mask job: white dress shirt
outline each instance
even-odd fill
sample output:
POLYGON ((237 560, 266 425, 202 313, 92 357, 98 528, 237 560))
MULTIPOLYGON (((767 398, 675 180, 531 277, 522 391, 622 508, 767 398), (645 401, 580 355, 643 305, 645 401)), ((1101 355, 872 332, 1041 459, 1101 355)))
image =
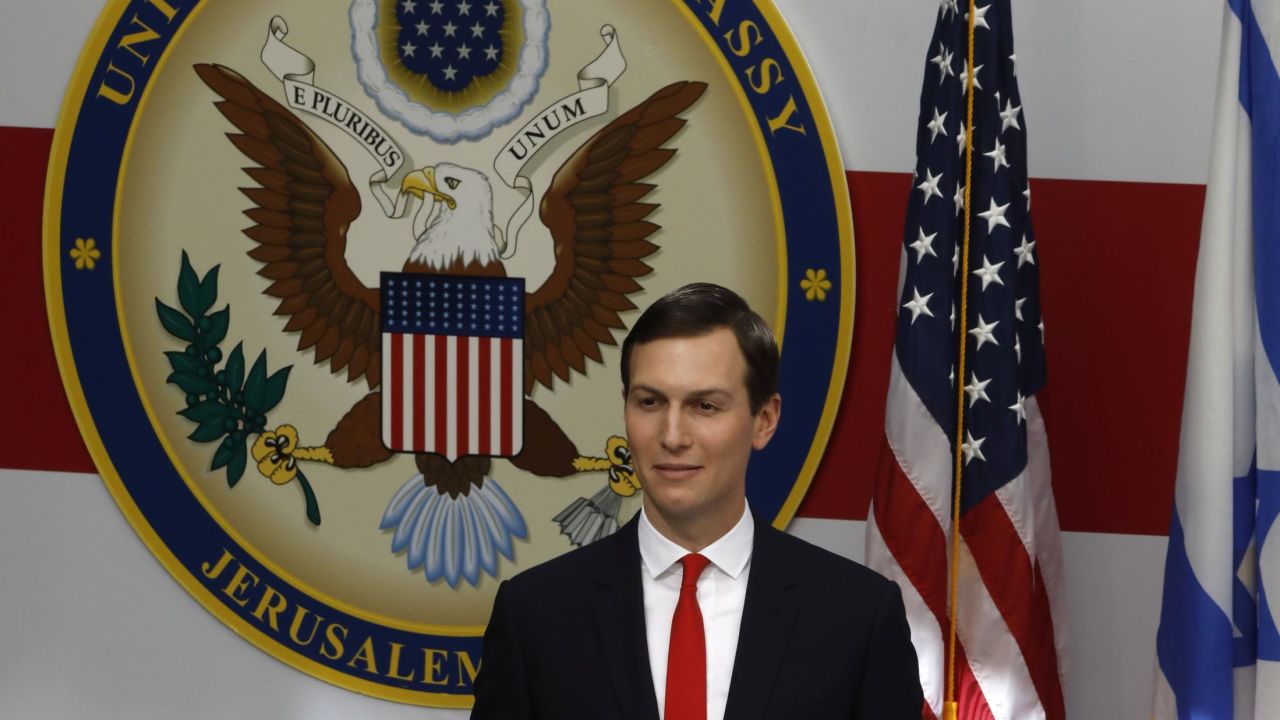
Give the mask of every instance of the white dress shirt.
MULTIPOLYGON (((723 720, 738 641, 749 573, 754 535, 754 523, 748 508, 744 508, 743 516, 732 529, 700 552, 711 563, 700 575, 697 586, 697 598, 703 619, 706 645, 707 720, 723 720)), ((683 570, 680 560, 688 551, 659 533, 650 522, 642 507, 638 530, 638 542, 643 567, 642 582, 648 654, 660 718, 665 716, 665 687, 672 619, 679 596, 683 570)))

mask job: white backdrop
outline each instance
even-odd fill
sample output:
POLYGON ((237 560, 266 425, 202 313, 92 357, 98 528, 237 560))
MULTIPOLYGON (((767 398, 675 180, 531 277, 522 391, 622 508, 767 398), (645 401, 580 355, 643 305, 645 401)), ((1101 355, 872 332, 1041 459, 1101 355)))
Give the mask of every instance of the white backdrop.
MULTIPOLYGON (((311 679, 258 651, 214 619, 171 580, 134 535, 96 476, 0 470, 0 718, 461 718, 466 713, 427 710, 370 699, 311 679)), ((1014 4, 1019 80, 1029 123, 1032 177, 1199 183, 1205 182, 1222 6, 1214 0, 1023 0, 1014 4)), ((781 0, 779 4, 813 66, 836 125, 846 169, 910 172, 921 77, 937 4, 934 0, 781 0)), ((1150 697, 1165 537, 1064 533, 1069 619, 1066 703, 1071 718, 1145 718, 1150 697)), ((51 128, 79 47, 101 8, 96 0, 9 1, 0 7, 0 125, 51 128)), ((856 560, 862 556, 862 522, 798 519, 791 531, 856 560)))

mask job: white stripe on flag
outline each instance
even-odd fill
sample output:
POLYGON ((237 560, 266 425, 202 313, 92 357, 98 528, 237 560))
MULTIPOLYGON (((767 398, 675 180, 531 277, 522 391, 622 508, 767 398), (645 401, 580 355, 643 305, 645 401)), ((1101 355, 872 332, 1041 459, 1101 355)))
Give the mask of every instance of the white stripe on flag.
POLYGON ((994 717, 998 720, 1037 720, 1045 717, 1045 712, 1027 669, 1025 661, 999 609, 993 601, 978 571, 967 543, 962 540, 960 544, 957 601, 958 615, 957 634, 968 658, 970 668, 994 717))
POLYGON ((500 338, 490 339, 490 348, 489 361, 491 382, 489 424, 485 430, 490 438, 490 450, 492 454, 499 454, 501 450, 502 395, 500 382, 501 374, 501 358, 503 344, 510 341, 500 338))
POLYGON ((468 447, 462 449, 467 453, 478 451, 479 445, 479 370, 479 362, 478 358, 480 339, 476 337, 467 338, 468 346, 468 386, 467 390, 468 404, 468 447))
POLYGON ((945 689, 943 682, 943 661, 945 650, 941 629, 916 587, 907 576, 887 547, 876 523, 873 504, 868 513, 866 531, 866 564, 897 583, 901 592, 910 626, 912 644, 916 650, 920 671, 920 677, 924 698, 936 717, 941 717, 945 689))
POLYGON ((442 449, 445 456, 451 460, 458 458, 458 407, 456 390, 458 383, 458 353, 457 346, 459 337, 451 335, 446 337, 446 381, 445 386, 446 406, 446 446, 442 449))
POLYGON ((909 383, 894 352, 892 360, 886 415, 886 433, 900 466, 930 508, 945 534, 949 532, 951 512, 950 502, 952 465, 953 461, 949 440, 909 383))
POLYGON ((381 435, 383 445, 388 448, 395 448, 391 438, 392 432, 391 413, 392 405, 388 392, 394 393, 397 382, 392 375, 392 364, 391 355, 392 343, 390 334, 383 332, 381 343, 381 376, 382 380, 381 415, 382 428, 381 435))

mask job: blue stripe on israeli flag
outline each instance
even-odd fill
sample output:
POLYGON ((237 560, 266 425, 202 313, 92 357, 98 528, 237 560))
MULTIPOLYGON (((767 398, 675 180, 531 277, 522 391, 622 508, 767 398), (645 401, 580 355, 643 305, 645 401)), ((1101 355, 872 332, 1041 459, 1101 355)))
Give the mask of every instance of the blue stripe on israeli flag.
POLYGON ((1280 532, 1273 541, 1270 533, 1280 512, 1280 268, 1280 79, 1273 49, 1280 46, 1280 0, 1230 0, 1224 30, 1212 158, 1197 272, 1174 511, 1171 525, 1161 616, 1156 645, 1158 671, 1153 718, 1252 718, 1280 707, 1280 637, 1271 604, 1280 604, 1280 532))

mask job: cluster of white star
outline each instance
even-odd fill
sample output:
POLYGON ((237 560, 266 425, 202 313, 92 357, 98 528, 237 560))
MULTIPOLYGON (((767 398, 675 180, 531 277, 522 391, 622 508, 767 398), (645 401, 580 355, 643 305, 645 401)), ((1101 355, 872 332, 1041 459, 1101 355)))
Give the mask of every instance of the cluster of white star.
MULTIPOLYGON (((413 37, 400 45, 401 54, 406 58, 416 58, 420 50, 427 52, 430 59, 444 61, 444 66, 438 68, 445 80, 455 80, 460 69, 454 66, 453 61, 471 60, 473 52, 483 53, 486 61, 496 61, 500 52, 500 42, 486 36, 486 27, 476 19, 469 26, 464 22, 460 25, 450 19, 442 23, 445 5, 441 0, 434 0, 419 8, 420 3, 415 0, 401 0, 399 6, 406 20, 405 26, 415 29, 413 37), (457 43, 456 47, 444 47, 437 39, 428 46, 420 46, 417 42, 426 42, 433 27, 438 27, 447 43, 449 38, 457 43), (450 49, 454 54, 453 59, 445 56, 450 49), (407 22, 411 18, 418 18, 417 23, 407 22)), ((470 18, 474 9, 477 17, 496 17, 501 7, 495 0, 490 0, 483 6, 475 5, 467 0, 460 0, 454 5, 458 18, 470 18)))
MULTIPOLYGON (((945 204, 945 191, 951 189, 955 223, 966 204, 963 176, 951 179, 947 160, 932 153, 934 162, 943 165, 936 173, 922 150, 921 171, 913 181, 914 190, 921 192, 920 221, 914 240, 907 243, 910 260, 917 267, 941 261, 932 244, 946 229, 954 236, 961 236, 950 226, 934 228, 923 211, 935 197, 945 204)), ((998 119, 999 126, 990 149, 975 148, 974 167, 982 161, 984 170, 989 166, 995 189, 1025 182, 1025 177, 1010 176, 1009 134, 1023 131, 1020 119, 1022 108, 1010 98, 1002 99, 998 90, 994 94, 994 119, 998 119)), ((975 251, 981 257, 981 266, 969 272, 976 279, 969 294, 977 292, 980 299, 992 286, 1005 286, 1019 269, 1036 264, 1035 242, 1023 231, 1020 242, 1014 237, 1013 256, 1007 259, 1000 257, 1006 250, 997 251, 994 257, 975 251)), ((954 50, 941 40, 926 69, 938 74, 939 95, 947 95, 941 88, 950 79, 960 82, 960 97, 967 95, 971 82, 976 97, 982 90, 984 64, 975 64, 971 71, 968 59, 963 59, 958 75, 955 66, 956 56, 964 54, 965 47, 954 50)), ((957 158, 963 158, 971 138, 963 120, 956 122, 954 108, 944 111, 944 107, 935 106, 921 118, 923 133, 921 142, 933 147, 940 137, 956 140, 957 158)), ((973 361, 967 382, 963 386, 968 408, 992 402, 992 384, 1003 382, 1003 378, 979 377, 982 363, 973 361)), ((986 238, 1014 231, 1006 215, 1013 201, 998 202, 993 191, 984 211, 974 213, 975 219, 985 220, 986 238)), ((975 325, 964 332, 972 337, 971 352, 980 354, 986 346, 1001 347, 997 333, 1000 319, 988 320, 978 311, 975 325)), ((901 305, 910 315, 907 327, 914 326, 921 317, 934 318, 935 314, 929 306, 934 293, 921 293, 919 283, 910 286, 910 298, 901 305)), ((985 461, 981 445, 989 438, 975 437, 966 429, 961 449, 966 466, 974 460, 985 461)), ((961 17, 968 23, 968 14, 960 11, 959 0, 939 0, 942 19, 961 17)), ((1020 389, 1016 393, 1016 402, 1008 406, 1018 425, 1025 424, 1027 416, 1026 399, 1020 389)), ((975 6, 973 26, 978 34, 990 30, 986 17, 989 5, 975 6)), ((952 274, 958 274, 961 263, 960 243, 957 238, 952 259, 952 274)), ((1022 364, 1022 349, 1018 332, 1013 332, 1013 349, 1018 365, 1022 364)), ((1017 321, 1023 322, 1023 306, 1027 298, 1014 299, 1014 314, 1017 321)), ((1030 184, 1022 189, 1026 210, 1030 210, 1030 184)), ((951 332, 955 331, 957 308, 953 303, 950 314, 951 332)), ((949 385, 954 389, 956 378, 954 365, 949 374, 949 385)), ((1016 63, 1016 55, 1009 54, 1009 63, 1016 63)), ((1042 342, 1044 327, 1041 320, 1039 326, 1042 342)))
POLYGON ((386 303, 389 317, 400 323, 415 325, 415 332, 430 332, 434 329, 455 332, 517 332, 520 328, 519 307, 522 301, 519 292, 501 283, 494 287, 461 281, 440 281, 418 278, 397 280, 387 277, 386 303))

